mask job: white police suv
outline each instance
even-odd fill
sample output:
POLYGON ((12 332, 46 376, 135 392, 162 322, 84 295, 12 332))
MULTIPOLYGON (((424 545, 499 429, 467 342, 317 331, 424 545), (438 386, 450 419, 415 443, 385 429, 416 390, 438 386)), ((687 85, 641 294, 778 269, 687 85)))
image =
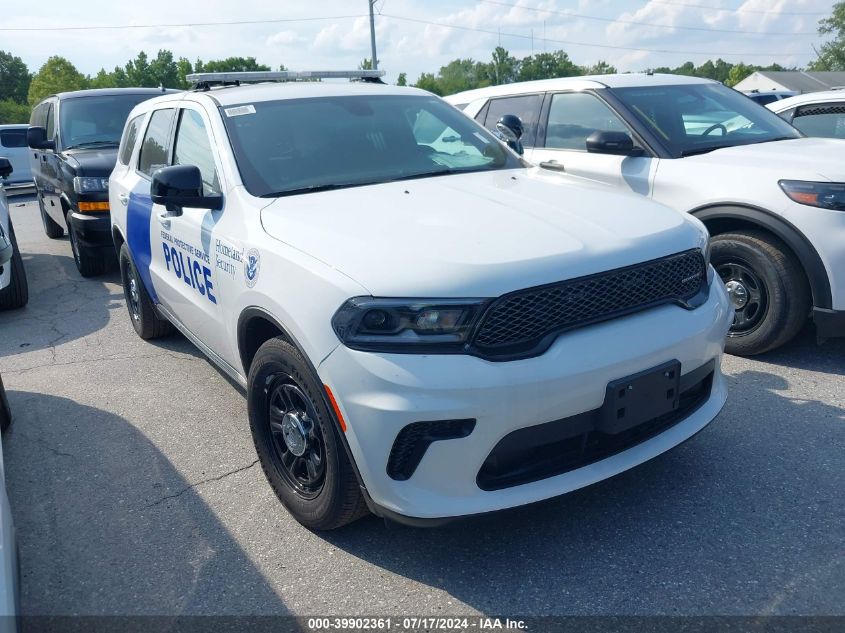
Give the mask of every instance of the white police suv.
POLYGON ((425 523, 529 503, 580 488, 640 464, 691 437, 716 417, 727 395, 719 364, 732 313, 724 286, 713 281, 704 226, 689 216, 600 184, 530 168, 481 126, 429 92, 380 84, 374 71, 353 73, 228 73, 192 76, 199 89, 142 102, 129 115, 110 185, 113 227, 130 319, 141 338, 162 336, 175 326, 248 392, 249 420, 260 463, 279 498, 303 525, 324 529, 341 526, 369 510, 398 521, 425 523), (359 76, 367 81, 243 83, 327 76, 359 76))
POLYGON ((14 172, 10 161, 4 157, 0 157, 0 310, 14 309, 22 307, 28 302, 28 286, 22 258, 17 246, 9 212, 8 203, 4 187, 3 181, 14 172))
POLYGON ((505 113, 517 115, 523 120, 525 158, 547 169, 595 179, 691 213, 703 221, 713 237, 713 266, 728 287, 736 315, 726 344, 727 352, 752 355, 771 350, 789 341, 812 316, 820 339, 845 335, 845 172, 842 140, 802 138, 801 132, 738 92, 707 79, 655 74, 626 74, 555 79, 498 86, 452 95, 446 99, 489 128, 505 113))

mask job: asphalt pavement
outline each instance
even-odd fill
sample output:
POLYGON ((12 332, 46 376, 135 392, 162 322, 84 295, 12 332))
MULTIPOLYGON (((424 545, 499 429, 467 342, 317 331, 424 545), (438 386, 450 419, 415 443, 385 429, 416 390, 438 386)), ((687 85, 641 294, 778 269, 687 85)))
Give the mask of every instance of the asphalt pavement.
POLYGON ((13 199, 11 212, 30 284, 30 303, 26 309, 0 314, 0 369, 15 417, 11 430, 2 437, 6 483, 20 542, 23 614, 163 614, 430 615, 469 614, 704 615, 845 614, 845 339, 817 346, 811 328, 784 349, 753 359, 725 357, 731 396, 721 416, 695 438, 667 454, 612 479, 555 500, 434 529, 401 528, 370 517, 333 533, 313 533, 298 525, 277 501, 257 464, 248 426, 244 396, 181 335, 148 344, 136 336, 129 322, 117 272, 86 280, 76 272, 67 239, 49 240, 43 232, 36 204, 13 199))

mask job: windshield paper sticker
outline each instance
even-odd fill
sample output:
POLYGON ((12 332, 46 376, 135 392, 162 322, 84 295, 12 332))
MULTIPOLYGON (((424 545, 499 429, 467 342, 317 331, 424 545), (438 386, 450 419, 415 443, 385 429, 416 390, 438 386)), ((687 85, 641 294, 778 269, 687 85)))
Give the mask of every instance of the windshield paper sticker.
POLYGON ((245 105, 233 107, 225 108, 224 111, 228 117, 232 117, 245 115, 250 114, 255 114, 257 109, 252 105, 245 105))

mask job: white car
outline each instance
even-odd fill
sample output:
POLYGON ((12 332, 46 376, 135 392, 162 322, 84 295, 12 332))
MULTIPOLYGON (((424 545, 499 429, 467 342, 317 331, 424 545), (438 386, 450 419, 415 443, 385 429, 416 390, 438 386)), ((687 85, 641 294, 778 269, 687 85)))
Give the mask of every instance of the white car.
POLYGON ((523 120, 525 158, 548 170, 596 179, 690 213, 702 220, 712 234, 712 262, 729 289, 736 315, 725 348, 730 353, 750 355, 771 350, 789 341, 812 315, 820 339, 845 335, 845 165, 841 140, 803 138, 796 129, 736 91, 707 79, 657 74, 624 74, 547 80, 503 85, 456 94, 445 98, 491 130, 503 114, 515 114, 523 120))
POLYGON ((8 203, 3 183, 3 179, 12 174, 13 169, 9 160, 2 156, 0 160, 0 310, 16 309, 24 306, 28 301, 28 287, 22 258, 17 246, 9 212, 8 203))
POLYGON ((803 94, 768 104, 766 107, 791 124, 807 136, 828 138, 845 139, 845 90, 833 90, 820 92, 803 94))
POLYGON ((691 437, 714 419, 727 398, 720 362, 732 312, 726 293, 708 264, 708 235, 699 220, 600 184, 529 168, 487 131, 429 92, 368 81, 242 84, 249 80, 294 78, 302 75, 283 72, 195 75, 199 89, 143 102, 130 113, 110 184, 113 230, 131 322, 142 339, 165 335, 174 325, 247 391, 250 427, 263 470, 279 498, 302 524, 321 529, 339 527, 369 510, 398 521, 422 524, 534 502, 589 485, 648 460, 691 437))

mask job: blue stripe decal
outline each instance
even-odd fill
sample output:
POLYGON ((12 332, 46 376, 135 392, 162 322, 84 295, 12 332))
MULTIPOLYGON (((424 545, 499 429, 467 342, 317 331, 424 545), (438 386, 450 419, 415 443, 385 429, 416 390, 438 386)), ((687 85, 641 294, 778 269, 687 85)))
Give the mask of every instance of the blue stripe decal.
POLYGON ((152 258, 150 237, 151 233, 152 200, 149 195, 132 192, 129 196, 127 211, 127 239, 139 276, 153 302, 157 304, 158 300, 156 292, 152 282, 150 267, 152 258))

